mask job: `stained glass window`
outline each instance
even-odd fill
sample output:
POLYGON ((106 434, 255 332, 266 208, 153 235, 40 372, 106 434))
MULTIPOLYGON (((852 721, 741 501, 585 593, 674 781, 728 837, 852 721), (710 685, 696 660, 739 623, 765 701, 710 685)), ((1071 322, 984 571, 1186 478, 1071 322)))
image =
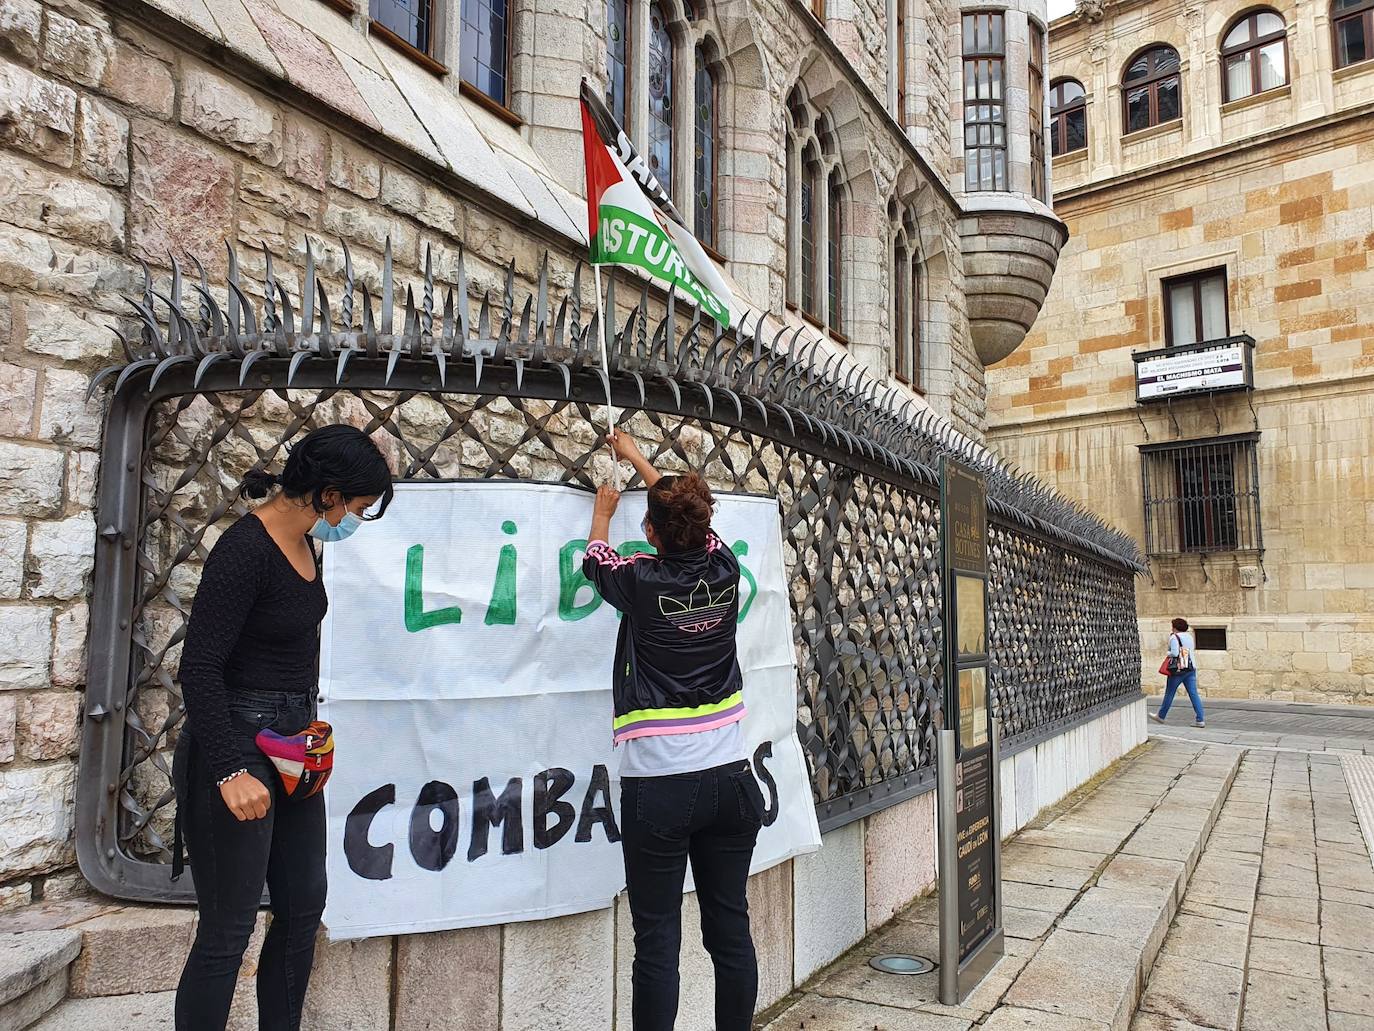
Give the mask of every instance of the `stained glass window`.
POLYGON ((460 73, 463 80, 502 106, 507 104, 508 46, 508 0, 462 0, 461 49, 460 73))
POLYGON ((384 28, 407 44, 426 55, 431 53, 433 22, 432 0, 370 0, 370 19, 384 28))
POLYGON ((696 195, 694 201, 694 230, 698 240, 710 247, 716 246, 715 191, 716 170, 715 79, 701 47, 696 48, 695 100, 695 163, 696 195))
POLYGON ((801 303, 804 310, 809 313, 814 313, 816 297, 814 286, 816 257, 815 250, 816 237, 814 219, 815 182, 816 172, 814 166, 803 157, 803 165, 800 192, 800 245, 801 303))
POLYGON ((838 171, 831 173, 827 193, 828 216, 827 261, 828 301, 828 316, 830 329, 837 333, 842 332, 841 308, 843 299, 841 286, 842 272, 841 260, 844 223, 843 219, 842 196, 838 171))
POLYGON ((666 17, 661 5, 655 3, 650 8, 650 23, 647 76, 649 108, 647 159, 650 168, 668 194, 672 195, 673 135, 673 47, 666 17))
POLYGON ((607 39, 606 66, 608 82, 606 100, 611 113, 622 127, 628 127, 627 116, 628 112, 629 22, 628 0, 607 0, 606 14, 607 24, 607 39))

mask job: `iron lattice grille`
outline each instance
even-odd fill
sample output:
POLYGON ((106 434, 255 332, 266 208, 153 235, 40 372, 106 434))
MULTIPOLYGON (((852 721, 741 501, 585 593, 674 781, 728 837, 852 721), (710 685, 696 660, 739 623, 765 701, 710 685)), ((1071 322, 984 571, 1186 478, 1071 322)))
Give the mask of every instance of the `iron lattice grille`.
POLYGON ((599 363, 575 271, 566 297, 555 307, 547 262, 520 313, 512 266, 497 304, 485 297, 472 320, 461 257, 441 309, 429 267, 418 296, 407 290, 403 332, 392 332, 396 288, 389 255, 380 271, 377 310, 344 249, 342 328, 336 327, 312 258, 307 257, 300 309, 267 265, 259 302, 250 297, 231 251, 229 292, 222 308, 205 281, 187 285, 175 269, 169 287, 132 302, 143 323, 141 342, 126 342, 128 363, 100 372, 91 388, 114 383, 103 448, 90 646, 92 655, 77 798, 77 852, 88 880, 107 894, 136 899, 188 899, 191 885, 169 883, 170 756, 184 711, 175 671, 200 567, 221 530, 245 510, 237 491, 247 470, 278 465, 289 442, 319 425, 345 421, 370 431, 403 478, 504 478, 595 485, 604 453, 593 421, 607 397, 630 414, 624 424, 665 468, 701 468, 717 489, 774 494, 781 513, 798 674, 798 727, 823 828, 841 824, 929 787, 941 704, 940 528, 936 466, 945 453, 976 465, 988 476, 993 539, 994 698, 1014 745, 1139 693, 1132 576, 1140 566, 1130 541, 929 416, 910 418, 910 408, 845 360, 763 331, 765 319, 735 333, 707 332, 699 312, 683 320, 668 297, 654 321, 647 288, 627 314, 608 289, 609 364, 599 363), (152 315, 155 297, 170 307, 165 324, 152 315), (195 316, 174 300, 195 294, 195 316))
POLYGON ((1257 433, 1201 441, 1141 447, 1147 552, 1152 555, 1238 551, 1263 551, 1259 501, 1259 481, 1256 449, 1257 433))

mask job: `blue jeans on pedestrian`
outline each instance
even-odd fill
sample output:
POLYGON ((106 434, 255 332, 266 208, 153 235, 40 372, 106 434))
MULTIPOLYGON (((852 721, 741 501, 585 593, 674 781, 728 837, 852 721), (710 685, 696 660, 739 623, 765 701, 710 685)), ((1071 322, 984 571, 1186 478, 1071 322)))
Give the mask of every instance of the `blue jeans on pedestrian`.
POLYGON ((1168 676, 1162 702, 1158 715, 1161 720, 1166 719, 1179 685, 1184 686, 1192 704, 1198 722, 1204 722, 1203 706, 1197 690, 1196 669, 1191 668, 1168 676))

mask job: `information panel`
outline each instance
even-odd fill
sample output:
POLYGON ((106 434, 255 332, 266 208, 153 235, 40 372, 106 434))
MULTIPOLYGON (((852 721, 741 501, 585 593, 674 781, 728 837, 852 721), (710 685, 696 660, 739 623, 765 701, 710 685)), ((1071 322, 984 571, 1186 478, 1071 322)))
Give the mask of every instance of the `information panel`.
POLYGON ((941 467, 945 649, 945 727, 940 733, 938 802, 941 858, 941 1002, 957 1005, 1002 953, 999 894, 1000 886, 998 750, 989 697, 987 594, 988 569, 986 483, 980 472, 945 458, 941 467))

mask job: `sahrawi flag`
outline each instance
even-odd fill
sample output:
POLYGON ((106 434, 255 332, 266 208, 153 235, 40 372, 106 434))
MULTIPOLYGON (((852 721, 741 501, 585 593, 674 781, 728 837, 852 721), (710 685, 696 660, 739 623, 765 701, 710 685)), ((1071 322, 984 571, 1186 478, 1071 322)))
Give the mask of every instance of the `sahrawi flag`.
POLYGON ((584 80, 581 89, 581 111, 587 179, 590 255, 591 263, 628 265, 642 268, 654 277, 680 289, 723 327, 729 327, 734 298, 724 279, 684 223, 665 191, 614 118, 584 80))

